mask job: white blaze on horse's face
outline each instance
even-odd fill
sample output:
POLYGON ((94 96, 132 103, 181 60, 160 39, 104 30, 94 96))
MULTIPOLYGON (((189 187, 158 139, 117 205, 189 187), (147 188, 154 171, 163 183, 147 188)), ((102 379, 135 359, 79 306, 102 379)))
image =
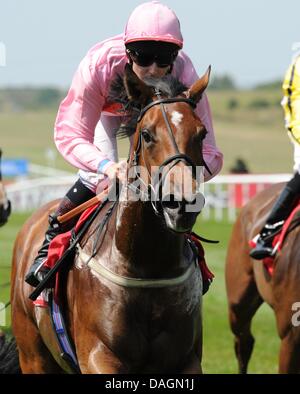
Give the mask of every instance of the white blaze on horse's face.
POLYGON ((183 118, 183 114, 182 114, 177 111, 173 111, 171 115, 171 121, 174 125, 177 128, 181 122, 183 118))

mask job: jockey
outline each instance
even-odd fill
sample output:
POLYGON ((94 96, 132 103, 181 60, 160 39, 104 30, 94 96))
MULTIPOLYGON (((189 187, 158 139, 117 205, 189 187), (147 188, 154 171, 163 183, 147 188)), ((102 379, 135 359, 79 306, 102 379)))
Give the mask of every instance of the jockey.
POLYGON ((272 235, 280 228, 299 200, 300 196, 300 51, 293 58, 292 62, 287 70, 283 84, 283 88, 284 96, 282 101, 282 105, 285 113, 285 123, 288 134, 294 146, 294 169, 295 173, 292 179, 286 185, 277 199, 256 242, 256 247, 249 252, 251 257, 259 260, 275 254, 276 250, 273 250, 272 243, 273 239, 272 235))
MULTIPOLYGON (((116 178, 123 180, 125 162, 118 162, 118 157, 115 130, 119 128, 122 121, 120 114, 115 112, 107 100, 110 84, 118 75, 123 75, 126 63, 131 64, 133 70, 141 80, 149 76, 159 78, 169 73, 178 78, 185 86, 190 86, 199 78, 189 57, 182 51, 183 43, 179 20, 171 9, 157 1, 151 1, 138 6, 129 17, 124 33, 101 42, 91 48, 81 62, 74 76, 71 87, 66 97, 60 104, 55 124, 54 135, 56 146, 65 159, 79 170, 79 178, 61 201, 53 216, 57 217, 95 196, 96 190, 104 189, 109 180, 116 178)), ((216 146, 209 103, 205 93, 197 106, 196 112, 206 128, 207 134, 203 143, 203 156, 212 174, 205 171, 204 178, 208 180, 217 174, 222 166, 223 156, 216 146)), ((50 226, 47 231, 42 246, 25 279, 31 286, 37 286, 46 269, 42 265, 46 260, 50 242, 57 234, 66 229, 58 228, 51 219, 50 226)))

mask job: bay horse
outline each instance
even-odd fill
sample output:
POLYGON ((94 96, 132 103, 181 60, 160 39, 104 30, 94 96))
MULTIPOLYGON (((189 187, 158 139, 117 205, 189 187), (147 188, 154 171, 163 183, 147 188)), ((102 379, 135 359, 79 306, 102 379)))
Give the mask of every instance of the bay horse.
POLYGON ((7 197, 4 186, 2 180, 1 161, 2 155, 2 151, 0 148, 0 226, 2 226, 6 223, 11 212, 11 206, 10 202, 7 197))
POLYGON ((262 261, 250 258, 249 254, 250 248, 248 243, 262 228, 266 220, 267 216, 283 187, 283 184, 276 184, 258 194, 242 209, 233 229, 227 254, 225 275, 229 310, 229 318, 231 329, 234 335, 234 345, 240 373, 247 373, 247 368, 254 345, 254 338, 251 332, 251 321, 256 312, 264 301, 274 310, 276 321, 277 331, 281 341, 279 360, 279 373, 300 373, 300 324, 293 324, 293 316, 296 312, 295 303, 300 301, 300 252, 299 248, 300 236, 300 230, 299 226, 289 233, 283 244, 281 251, 277 252, 274 263, 272 276, 266 269, 262 261))
MULTIPOLYGON (((201 273, 187 244, 185 234, 190 231, 203 205, 192 212, 187 212, 186 206, 201 197, 198 180, 194 172, 195 166, 203 166, 202 142, 206 134, 204 126, 193 110, 207 86, 209 79, 209 71, 188 89, 169 76, 157 81, 142 82, 133 72, 130 67, 126 67, 123 80, 125 91, 134 112, 139 105, 138 117, 128 164, 128 172, 133 169, 134 177, 123 184, 120 198, 116 204, 106 225, 105 236, 97 234, 108 208, 104 207, 92 224, 80 243, 65 285, 65 304, 66 326, 75 349, 80 372, 87 374, 147 373, 201 373, 202 341, 202 280, 201 273), (149 201, 145 198, 135 199, 137 178, 151 190, 160 190, 161 195, 158 202, 149 201), (191 187, 183 191, 181 202, 174 198, 181 185, 177 170, 186 168, 191 187), (156 184, 152 183, 149 173, 152 166, 163 168, 162 177, 156 184), (122 284, 99 274, 97 267, 107 271, 122 284), (169 180, 171 195, 167 198, 165 185, 169 180), (94 255, 92 268, 86 261, 94 255), (146 170, 137 174, 137 165, 146 170), (121 198, 126 192, 133 198, 121 198)), ((57 201, 47 204, 31 216, 19 233, 14 246, 11 283, 12 327, 19 351, 20 366, 23 373, 59 373, 72 372, 66 362, 62 359, 52 330, 48 308, 35 307, 28 298, 33 289, 24 282, 24 276, 36 254, 47 226, 47 216, 57 205, 57 201)))

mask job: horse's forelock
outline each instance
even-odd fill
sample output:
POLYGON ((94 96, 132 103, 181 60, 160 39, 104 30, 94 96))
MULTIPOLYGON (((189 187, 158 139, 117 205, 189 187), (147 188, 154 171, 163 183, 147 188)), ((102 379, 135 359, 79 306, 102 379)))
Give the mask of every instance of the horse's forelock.
MULTIPOLYGON (((136 127, 138 115, 139 115, 136 109, 139 103, 134 103, 129 101, 124 84, 123 79, 120 75, 118 75, 111 83, 108 97, 108 101, 114 103, 114 102, 122 104, 124 112, 124 118, 120 128, 115 131, 118 137, 129 137, 134 134, 136 127)), ((161 78, 146 77, 144 81, 146 84, 154 89, 158 89, 163 96, 171 97, 175 97, 183 93, 188 88, 176 78, 169 74, 161 78)))
MULTIPOLYGON (((164 95, 168 97, 175 97, 187 90, 187 87, 183 84, 176 78, 171 75, 167 75, 161 78, 146 77, 144 81, 148 86, 153 87, 153 89, 157 89, 164 95)), ((138 103, 130 103, 128 98, 126 92, 124 84, 123 79, 120 75, 116 75, 118 76, 111 82, 108 98, 108 102, 117 102, 123 104, 126 111, 126 107, 135 106, 138 103)))
POLYGON ((168 97, 175 97, 179 95, 184 92, 187 88, 184 84, 183 84, 176 78, 169 74, 161 78, 157 78, 149 77, 145 78, 145 81, 144 81, 147 85, 159 90, 160 91, 162 95, 166 95, 168 97))

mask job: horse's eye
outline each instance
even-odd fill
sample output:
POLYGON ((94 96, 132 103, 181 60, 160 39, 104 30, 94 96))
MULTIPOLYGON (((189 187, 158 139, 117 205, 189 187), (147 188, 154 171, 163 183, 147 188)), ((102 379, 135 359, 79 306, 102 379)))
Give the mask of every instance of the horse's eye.
POLYGON ((144 129, 140 132, 142 133, 142 137, 143 137, 146 143, 150 143, 152 141, 152 137, 149 131, 150 130, 144 129))

